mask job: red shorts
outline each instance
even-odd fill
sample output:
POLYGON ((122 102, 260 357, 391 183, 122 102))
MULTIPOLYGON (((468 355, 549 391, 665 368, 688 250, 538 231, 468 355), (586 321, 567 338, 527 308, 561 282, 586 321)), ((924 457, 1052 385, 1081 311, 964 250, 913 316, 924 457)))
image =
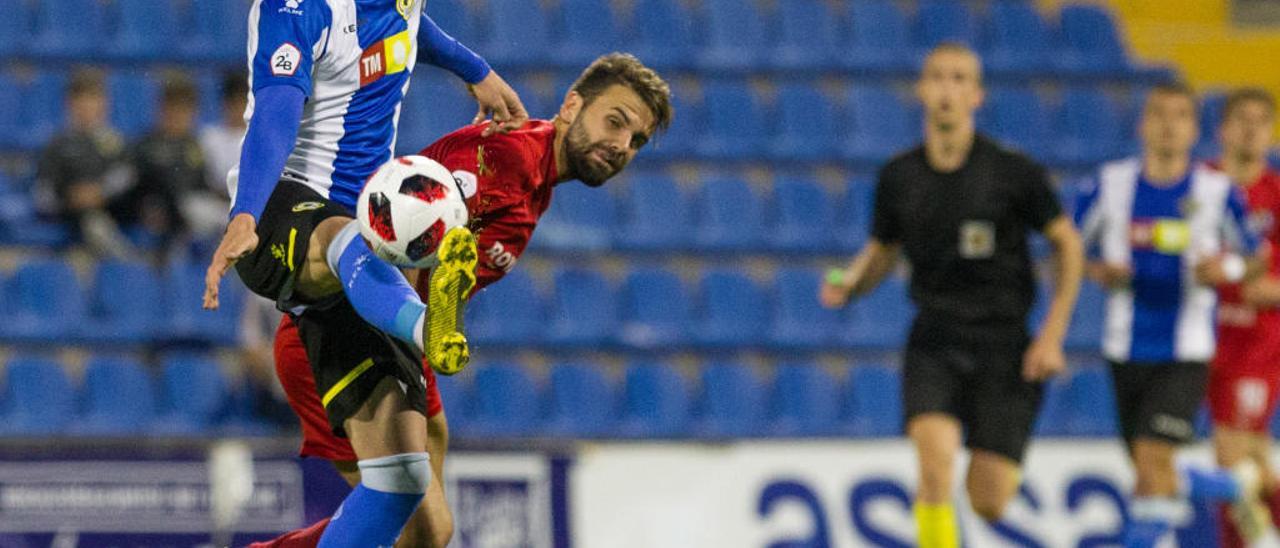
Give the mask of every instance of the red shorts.
MULTIPOLYGON (((299 419, 302 427, 303 439, 300 455, 342 461, 353 461, 358 460, 349 441, 334 434, 317 390, 311 367, 295 323, 285 314, 277 329, 274 344, 274 355, 277 374, 289 404, 299 419)), ((424 363, 424 375, 426 383, 428 417, 435 417, 443 410, 434 372, 424 363)))
POLYGON ((1207 391, 1213 423, 1235 429, 1260 433, 1269 433, 1270 422, 1277 405, 1277 397, 1280 392, 1280 364, 1271 352, 1261 356, 1250 352, 1235 352, 1221 347, 1210 368, 1207 391))

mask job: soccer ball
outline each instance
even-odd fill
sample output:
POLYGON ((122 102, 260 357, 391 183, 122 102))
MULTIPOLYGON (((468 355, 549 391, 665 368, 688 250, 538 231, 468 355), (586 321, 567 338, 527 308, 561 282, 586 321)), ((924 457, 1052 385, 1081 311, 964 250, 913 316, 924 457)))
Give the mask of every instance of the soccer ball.
POLYGON ((448 230, 465 225, 468 219, 464 198, 450 171, 438 162, 422 156, 411 155, 393 159, 379 168, 368 180, 357 201, 357 216, 360 232, 378 257, 394 265, 409 268, 431 268, 437 264, 436 250, 448 230))

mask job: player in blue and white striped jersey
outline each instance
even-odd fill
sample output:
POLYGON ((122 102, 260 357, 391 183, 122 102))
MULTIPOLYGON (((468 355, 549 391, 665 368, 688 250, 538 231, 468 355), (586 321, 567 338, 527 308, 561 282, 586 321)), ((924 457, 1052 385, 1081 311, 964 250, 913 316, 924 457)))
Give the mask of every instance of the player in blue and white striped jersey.
MULTIPOLYGON (((421 501, 432 476, 426 445, 425 388, 421 368, 421 327, 427 323, 427 308, 400 271, 376 258, 356 232, 352 217, 357 196, 368 177, 392 156, 401 105, 415 64, 420 60, 449 70, 469 84, 481 106, 476 122, 492 112, 490 131, 516 129, 528 118, 516 94, 481 58, 448 36, 422 11, 425 0, 256 0, 250 10, 248 51, 251 91, 246 116, 250 119, 238 167, 227 176, 233 200, 229 226, 206 274, 205 307, 217 308, 219 279, 233 263, 246 286, 297 316, 302 335, 335 432, 348 436, 359 459, 361 480, 325 530, 319 546, 390 546, 421 501), (328 271, 321 273, 296 265, 323 264, 328 271), (340 279, 341 288, 320 280, 340 279)), ((468 232, 460 242, 468 242, 474 259, 474 238, 468 232)), ((436 268, 461 277, 463 268, 436 268)), ((451 298, 431 295, 433 305, 451 298)))
POLYGON ((1151 547, 1189 513, 1188 498, 1236 502, 1246 509, 1257 502, 1258 470, 1247 465, 1232 471, 1187 468, 1180 479, 1173 462, 1176 448, 1194 437, 1193 419, 1205 395, 1208 362, 1214 356, 1216 285, 1228 279, 1239 280, 1259 270, 1259 237, 1247 225, 1244 197, 1225 174, 1192 162, 1191 149, 1198 137, 1196 98, 1186 86, 1168 85, 1156 87, 1147 98, 1139 128, 1143 144, 1143 157, 1103 165, 1095 184, 1084 190, 1075 215, 1087 245, 1096 244, 1101 255, 1089 268, 1090 276, 1109 289, 1103 351, 1111 366, 1121 427, 1137 476, 1124 542, 1125 547, 1151 547))

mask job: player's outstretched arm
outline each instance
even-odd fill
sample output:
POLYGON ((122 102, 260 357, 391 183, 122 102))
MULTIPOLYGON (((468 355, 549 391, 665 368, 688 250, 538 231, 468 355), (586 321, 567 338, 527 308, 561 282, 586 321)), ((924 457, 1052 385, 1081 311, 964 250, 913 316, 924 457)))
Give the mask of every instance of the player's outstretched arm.
POLYGON ((1044 324, 1035 340, 1024 355, 1023 376, 1027 381, 1041 381, 1060 373, 1065 367, 1065 357, 1062 349, 1083 278, 1084 264, 1084 245, 1072 222, 1064 215, 1060 215, 1045 226, 1044 234, 1054 250, 1052 258, 1055 284, 1054 292, 1044 324))
POLYGON ((487 136, 495 132, 507 132, 521 127, 528 119, 528 114, 518 95, 488 64, 483 58, 446 33, 429 17, 424 13, 420 22, 418 35, 420 47, 419 60, 450 71, 468 84, 468 90, 478 102, 478 111, 472 123, 479 123, 489 117, 492 121, 483 134, 487 136))
POLYGON ((820 301, 824 307, 835 309, 847 305, 852 297, 865 295, 879 285, 895 266, 899 255, 899 246, 881 243, 877 238, 871 238, 867 244, 845 269, 833 269, 824 280, 819 295, 820 301))

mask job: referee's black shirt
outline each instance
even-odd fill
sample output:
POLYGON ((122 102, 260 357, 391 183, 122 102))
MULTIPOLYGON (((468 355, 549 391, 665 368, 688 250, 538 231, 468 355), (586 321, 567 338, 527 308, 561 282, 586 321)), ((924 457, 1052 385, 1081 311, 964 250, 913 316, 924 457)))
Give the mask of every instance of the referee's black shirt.
POLYGON ((1023 155, 1005 149, 979 134, 963 167, 953 173, 940 173, 929 166, 922 146, 896 157, 881 170, 876 188, 872 236, 886 244, 900 244, 912 267, 911 297, 919 309, 918 322, 947 327, 989 327, 1001 332, 1022 332, 1036 292, 1028 242, 1029 231, 1040 231, 1062 211, 1044 168, 1023 155))

